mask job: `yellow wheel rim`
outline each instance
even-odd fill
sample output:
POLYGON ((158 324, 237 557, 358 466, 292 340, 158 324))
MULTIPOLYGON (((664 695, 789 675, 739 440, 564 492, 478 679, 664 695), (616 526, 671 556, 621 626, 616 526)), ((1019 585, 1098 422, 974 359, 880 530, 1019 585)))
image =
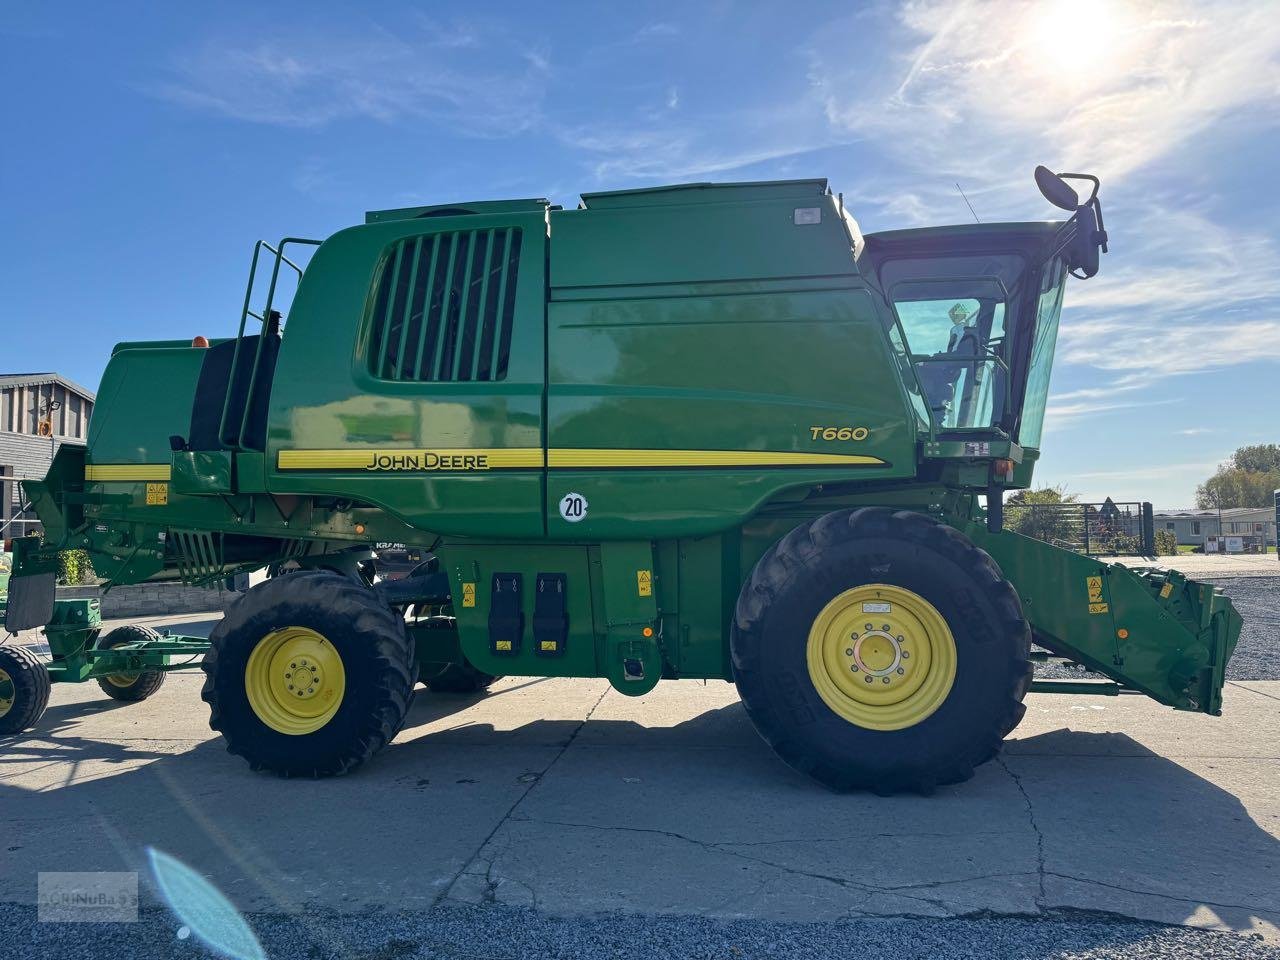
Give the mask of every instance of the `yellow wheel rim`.
POLYGON ((105 679, 113 686, 121 688, 126 688, 132 685, 138 678, 140 674, 134 673, 115 673, 106 675, 105 679))
POLYGON ((341 704, 345 690, 345 671, 340 654, 322 634, 308 628, 286 627, 268 634, 255 646, 246 665, 245 684, 249 704, 260 720, 270 728, 286 735, 306 735, 321 729, 331 720, 341 704))
POLYGON ((887 731, 903 729, 918 724, 933 714, 948 696, 956 676, 957 656, 954 639, 944 619, 934 606, 913 591, 887 584, 871 584, 848 589, 831 600, 818 615, 810 629, 806 653, 811 681, 827 706, 848 722, 867 729, 887 731))
POLYGON ((0 668, 0 717, 5 716, 12 708, 15 702, 16 696, 16 688, 10 675, 5 671, 0 668))

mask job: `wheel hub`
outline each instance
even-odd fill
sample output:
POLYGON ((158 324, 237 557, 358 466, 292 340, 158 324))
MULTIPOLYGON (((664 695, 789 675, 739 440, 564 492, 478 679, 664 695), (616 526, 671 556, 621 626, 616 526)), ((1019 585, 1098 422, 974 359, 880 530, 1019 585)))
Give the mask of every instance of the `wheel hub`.
POLYGON ((872 584, 850 589, 833 598, 813 621, 807 648, 807 660, 814 687, 832 710, 850 722, 872 729, 889 730, 901 729, 919 723, 933 713, 948 695, 955 675, 956 657, 954 640, 942 616, 927 600, 912 591, 888 584, 872 584))
POLYGON ((5 716, 13 707, 16 697, 16 688, 10 675, 0 668, 0 717, 5 716))
POLYGON ((306 735, 322 728, 336 713, 345 692, 345 671, 340 654, 323 635, 309 628, 287 627, 268 634, 255 647, 246 666, 246 693, 251 707, 262 722, 279 732, 291 735, 306 735))

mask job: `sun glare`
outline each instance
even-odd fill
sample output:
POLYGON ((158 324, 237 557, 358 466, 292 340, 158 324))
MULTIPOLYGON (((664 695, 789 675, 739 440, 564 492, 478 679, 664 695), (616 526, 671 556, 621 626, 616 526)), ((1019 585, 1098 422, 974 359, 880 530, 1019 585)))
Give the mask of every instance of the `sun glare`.
POLYGON ((1036 5, 1030 16, 1024 46, 1026 53, 1038 67, 1073 85, 1089 82, 1088 71, 1097 69, 1115 52, 1122 29, 1123 12, 1118 4, 1104 0, 1055 0, 1036 5))

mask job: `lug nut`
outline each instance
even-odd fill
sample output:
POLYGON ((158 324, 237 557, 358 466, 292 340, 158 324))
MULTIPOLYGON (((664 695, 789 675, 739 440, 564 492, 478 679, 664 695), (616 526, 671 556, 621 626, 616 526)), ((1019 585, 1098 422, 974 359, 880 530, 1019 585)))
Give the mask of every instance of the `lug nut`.
POLYGON ((848 647, 845 651, 845 655, 851 657, 853 656, 853 649, 848 647))
POLYGON ((884 624, 882 628, 884 632, 889 632, 891 628, 889 624, 884 624))
POLYGON ((864 626, 865 630, 870 631, 874 629, 872 624, 867 622, 864 626))
POLYGON ((865 682, 869 684, 873 682, 873 678, 869 676, 864 677, 865 682))
POLYGON ((910 655, 909 652, 905 650, 901 652, 901 658, 905 660, 906 659, 908 659, 910 655))
POLYGON ((883 678, 883 683, 885 684, 889 684, 890 682, 890 678, 886 676, 886 677, 883 678))
POLYGON ((899 675, 903 675, 906 673, 905 672, 904 668, 899 667, 895 672, 899 675))

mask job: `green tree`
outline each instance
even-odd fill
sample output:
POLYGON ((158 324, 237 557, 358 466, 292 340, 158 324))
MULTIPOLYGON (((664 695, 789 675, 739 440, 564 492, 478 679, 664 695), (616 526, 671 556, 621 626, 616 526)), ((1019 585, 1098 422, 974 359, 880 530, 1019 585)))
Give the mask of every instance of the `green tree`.
POLYGON ((1069 542, 1075 539, 1074 530, 1079 526, 1080 514, 1061 507, 1077 502, 1077 495, 1067 493, 1064 487, 1045 487, 1034 490, 1022 490, 1010 496, 1005 505, 1004 522, 1005 528, 1023 535, 1048 542, 1069 542))
POLYGON ((1237 507, 1265 507, 1272 504, 1274 491, 1280 488, 1280 444, 1260 444, 1241 447, 1209 478, 1196 489, 1196 506, 1202 509, 1225 509, 1237 507))

